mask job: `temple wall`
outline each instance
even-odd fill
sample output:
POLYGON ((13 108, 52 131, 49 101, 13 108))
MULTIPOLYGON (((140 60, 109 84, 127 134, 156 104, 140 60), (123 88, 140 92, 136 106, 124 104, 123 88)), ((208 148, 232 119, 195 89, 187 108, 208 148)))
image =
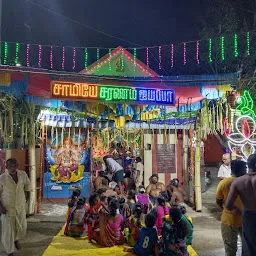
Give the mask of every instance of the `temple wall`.
POLYGON ((170 144, 176 144, 175 150, 176 160, 176 168, 175 173, 158 173, 158 172, 157 168, 156 149, 155 145, 160 144, 164 144, 164 130, 157 130, 153 136, 152 131, 146 132, 144 134, 144 179, 145 185, 146 187, 149 183, 149 179, 152 174, 157 173, 159 176, 159 181, 165 183, 163 184, 168 184, 171 179, 179 177, 180 181, 184 180, 183 179, 182 170, 182 136, 178 136, 176 140, 176 135, 174 131, 175 130, 171 130, 171 134, 167 134, 167 142, 170 144), (152 147, 149 150, 148 147, 152 147))

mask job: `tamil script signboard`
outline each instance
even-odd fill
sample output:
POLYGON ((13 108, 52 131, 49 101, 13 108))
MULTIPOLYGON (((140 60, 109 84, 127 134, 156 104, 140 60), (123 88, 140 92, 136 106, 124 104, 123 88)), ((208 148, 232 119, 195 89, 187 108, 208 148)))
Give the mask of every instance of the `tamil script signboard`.
POLYGON ((175 105, 175 91, 171 89, 159 89, 145 88, 123 87, 107 85, 92 84, 80 83, 75 83, 65 82, 53 81, 51 85, 51 98, 59 99, 74 100, 98 101, 117 102, 124 102, 144 104, 160 104, 175 105))
POLYGON ((175 145, 173 144, 157 144, 156 147, 156 154, 157 172, 160 173, 176 173, 176 164, 175 145))

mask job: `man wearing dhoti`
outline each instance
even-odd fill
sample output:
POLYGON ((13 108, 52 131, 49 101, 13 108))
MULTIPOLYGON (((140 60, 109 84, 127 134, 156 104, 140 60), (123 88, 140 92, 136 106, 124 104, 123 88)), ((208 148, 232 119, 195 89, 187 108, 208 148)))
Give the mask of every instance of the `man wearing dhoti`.
POLYGON ((6 252, 9 256, 13 256, 15 249, 20 249, 19 240, 25 236, 27 225, 25 204, 26 206, 26 192, 30 192, 30 181, 26 173, 17 169, 18 168, 18 164, 17 159, 11 158, 6 161, 6 172, 0 176, 0 202, 1 224, 1 237, 2 243, 6 252))

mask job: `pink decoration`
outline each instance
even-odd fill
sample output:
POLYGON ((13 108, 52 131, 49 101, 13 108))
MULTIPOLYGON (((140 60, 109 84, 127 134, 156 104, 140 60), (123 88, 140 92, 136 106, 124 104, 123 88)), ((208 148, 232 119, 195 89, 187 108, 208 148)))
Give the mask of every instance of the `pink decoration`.
POLYGON ((42 59, 42 45, 37 46, 39 47, 38 50, 38 65, 41 69, 42 59))
POLYGON ((251 134, 250 129, 250 127, 247 120, 245 118, 242 122, 242 131, 243 135, 247 138, 249 138, 251 134))
POLYGON ((200 64, 199 53, 199 41, 197 41, 196 44, 196 58, 197 64, 200 64))
POLYGON ((26 59, 27 67, 31 66, 30 65, 29 58, 30 49, 30 45, 28 44, 27 44, 26 55, 26 59))
POLYGON ((62 50, 62 68, 64 71, 65 67, 65 47, 63 47, 62 50))
POLYGON ((223 121, 223 126, 224 134, 225 136, 229 136, 231 133, 231 126, 228 121, 228 118, 225 118, 223 121))
POLYGON ((146 48, 146 62, 148 68, 149 66, 149 48, 146 48))
POLYGON ((53 69, 53 46, 51 46, 50 49, 50 68, 53 69))
POLYGON ((171 68, 175 67, 174 66, 174 44, 171 44, 171 68))
POLYGON ((72 69, 75 70, 76 66, 76 48, 73 48, 73 65, 72 69))
POLYGON ((162 68, 162 64, 161 66, 162 61, 162 57, 161 52, 162 49, 160 45, 158 48, 159 65, 159 69, 161 70, 162 68))
POLYGON ((186 65, 187 63, 187 56, 186 43, 184 43, 183 46, 183 64, 186 65))

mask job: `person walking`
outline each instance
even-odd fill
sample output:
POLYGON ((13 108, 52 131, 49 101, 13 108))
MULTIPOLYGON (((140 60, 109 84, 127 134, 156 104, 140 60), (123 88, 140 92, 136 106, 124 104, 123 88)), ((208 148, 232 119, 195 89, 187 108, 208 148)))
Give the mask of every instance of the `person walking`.
POLYGON ((18 163, 15 158, 11 158, 6 161, 6 167, 7 171, 0 176, 0 202, 1 224, 2 228, 1 233, 1 238, 3 246, 6 252, 10 256, 14 256, 15 246, 19 251, 20 247, 19 240, 25 236, 26 232, 27 225, 26 216, 26 192, 30 192, 30 181, 26 173, 23 171, 18 170, 18 163))
POLYGON ((219 184, 217 188, 216 195, 216 202, 222 210, 221 223, 221 229, 222 237, 224 244, 226 256, 236 256, 238 236, 242 234, 242 203, 239 197, 237 199, 235 203, 236 208, 232 211, 228 210, 225 206, 226 201, 230 190, 231 185, 235 180, 238 177, 242 176, 246 174, 246 162, 239 160, 233 160, 231 163, 231 169, 232 177, 223 179, 219 184))
POLYGON ((243 176, 238 178, 232 183, 228 197, 226 201, 226 208, 231 211, 236 210, 236 201, 239 195, 242 202, 243 210, 242 236, 242 256, 256 256, 256 153, 249 156, 247 163, 249 171, 243 176))

